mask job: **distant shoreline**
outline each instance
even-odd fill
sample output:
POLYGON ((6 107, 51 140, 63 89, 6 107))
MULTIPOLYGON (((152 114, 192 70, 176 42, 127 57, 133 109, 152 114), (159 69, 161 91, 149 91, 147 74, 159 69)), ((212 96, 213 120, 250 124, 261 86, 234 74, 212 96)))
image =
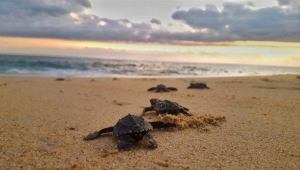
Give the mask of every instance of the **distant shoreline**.
POLYGON ((18 75, 0 74, 0 77, 7 77, 26 78, 115 78, 134 79, 157 79, 155 78, 162 79, 183 78, 197 78, 195 79, 202 78, 200 79, 205 78, 239 78, 260 77, 264 77, 283 76, 296 76, 300 75, 300 73, 298 74, 294 73, 296 74, 290 74, 272 75, 256 75, 238 76, 204 76, 206 77, 198 76, 158 76, 160 75, 154 76, 131 76, 117 75, 107 76, 97 77, 93 77, 85 76, 87 77, 81 76, 46 76, 26 75, 22 76, 18 75))

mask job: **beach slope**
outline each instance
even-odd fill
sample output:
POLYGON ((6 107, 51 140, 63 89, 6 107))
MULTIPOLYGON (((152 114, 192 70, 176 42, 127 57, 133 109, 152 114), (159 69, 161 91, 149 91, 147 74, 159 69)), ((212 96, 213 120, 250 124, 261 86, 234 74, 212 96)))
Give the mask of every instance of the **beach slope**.
MULTIPOLYGON (((1 169, 131 169, 205 169, 298 169, 300 164, 300 81, 295 75, 279 76, 241 77, 211 78, 65 78, 58 82, 55 78, 18 77, 0 77, 0 161, 1 169), (150 133, 157 142, 158 148, 152 149, 149 143, 142 141, 123 151, 117 151, 118 138, 109 133, 89 142, 82 139, 88 134, 113 125, 121 118, 128 114, 141 115, 143 107, 149 107, 151 98, 174 101, 183 106, 189 108, 190 112, 197 117, 207 115, 226 117, 226 121, 214 126, 210 124, 204 128, 193 127, 182 129, 170 128, 151 131, 150 133), (160 93, 150 92, 146 90, 159 84, 163 84, 170 87, 176 87, 178 91, 160 93), (210 89, 187 89, 191 81, 206 83, 210 89)), ((152 111, 143 116, 148 121, 153 121, 157 119, 157 115, 152 111)))

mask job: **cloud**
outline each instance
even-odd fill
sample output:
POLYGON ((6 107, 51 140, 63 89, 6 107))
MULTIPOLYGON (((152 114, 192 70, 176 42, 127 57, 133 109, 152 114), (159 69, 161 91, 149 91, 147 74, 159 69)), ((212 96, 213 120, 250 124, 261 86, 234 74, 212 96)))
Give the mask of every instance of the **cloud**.
POLYGON ((158 25, 161 25, 161 21, 157 19, 153 19, 149 21, 152 23, 154 23, 158 25))
POLYGON ((0 2, 0 21, 1 19, 0 32, 0 36, 25 37, 35 37, 52 38, 76 40, 108 41, 134 41, 139 42, 146 41, 148 33, 152 29, 150 23, 131 23, 128 19, 115 20, 104 18, 100 18, 96 15, 86 14, 84 10, 91 7, 89 0, 42 0, 44 1, 36 0, 24 0, 16 1, 4 0, 0 2))
POLYGON ((89 8, 91 7, 91 3, 87 0, 51 0, 42 0, 44 1, 36 0, 20 0, 16 1, 6 0, 1 0, 0 3, 0 10, 3 14, 12 15, 16 17, 33 17, 39 15, 61 16, 72 12, 82 12, 85 8, 89 8))
POLYGON ((87 8, 91 8, 92 6, 91 7, 91 2, 88 0, 74 0, 83 6, 87 8))
POLYGON ((279 5, 285 6, 286 5, 291 5, 289 4, 293 1, 291 0, 277 0, 279 5))
POLYGON ((252 9, 248 7, 249 2, 245 4, 239 3, 228 2, 223 4, 223 7, 222 11, 218 11, 214 5, 207 5, 205 9, 195 8, 190 9, 187 11, 178 11, 172 14, 172 19, 179 20, 184 22, 193 28, 199 30, 206 29, 216 33, 220 36, 220 41, 224 41, 224 37, 227 37, 229 41, 233 39, 239 40, 274 41, 300 41, 300 12, 295 13, 288 9, 279 7, 273 7, 257 9, 252 9))
POLYGON ((251 2, 239 3, 229 2, 223 3, 223 9, 219 10, 215 5, 211 4, 206 5, 205 9, 197 8, 191 8, 188 10, 182 10, 174 12, 171 17, 176 21, 180 21, 189 26, 190 31, 178 32, 173 32, 161 26, 157 29, 151 28, 153 23, 161 25, 160 19, 153 19, 148 22, 134 23, 126 19, 117 19, 101 18, 95 15, 87 14, 85 10, 92 7, 89 0, 21 0, 17 1, 5 0, 0 0, 0 36, 19 37, 31 37, 52 38, 72 40, 106 41, 145 42, 173 43, 178 41, 201 42, 215 42, 244 40, 261 41, 281 41, 300 42, 300 13, 299 0, 278 0, 278 6, 265 8, 253 9, 255 5, 251 2))

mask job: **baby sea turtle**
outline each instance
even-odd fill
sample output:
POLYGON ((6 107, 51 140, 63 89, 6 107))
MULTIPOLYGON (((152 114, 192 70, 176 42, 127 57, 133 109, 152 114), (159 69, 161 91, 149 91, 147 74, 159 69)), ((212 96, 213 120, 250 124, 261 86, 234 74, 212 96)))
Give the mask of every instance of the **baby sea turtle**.
POLYGON ((158 85, 155 87, 150 88, 146 91, 164 92, 177 91, 177 88, 171 87, 166 87, 165 85, 161 84, 159 85, 158 85))
POLYGON ((164 124, 164 123, 159 121, 155 122, 149 122, 145 121, 143 117, 139 116, 136 116, 129 114, 128 115, 120 119, 115 126, 110 127, 106 128, 103 129, 98 132, 93 133, 84 138, 84 140, 92 140, 98 138, 102 133, 113 132, 113 135, 118 136, 119 136, 120 140, 118 144, 118 149, 123 149, 131 145, 135 142, 137 142, 141 140, 145 140, 149 142, 152 146, 153 148, 157 148, 157 144, 155 140, 153 138, 148 132, 154 129, 161 128, 172 127, 176 127, 176 125, 174 124, 168 123, 164 124))
POLYGON ((156 111, 156 113, 163 115, 167 114, 178 115, 180 113, 182 113, 189 116, 192 116, 192 114, 185 112, 188 111, 189 111, 189 109, 182 106, 175 102, 172 102, 168 100, 162 100, 164 101, 157 99, 152 99, 150 100, 151 106, 149 107, 145 107, 142 113, 143 114, 145 114, 145 112, 152 111, 156 111))
POLYGON ((204 89, 205 88, 209 89, 211 88, 207 87, 205 83, 190 83, 190 87, 189 85, 188 89, 194 88, 199 89, 204 89))

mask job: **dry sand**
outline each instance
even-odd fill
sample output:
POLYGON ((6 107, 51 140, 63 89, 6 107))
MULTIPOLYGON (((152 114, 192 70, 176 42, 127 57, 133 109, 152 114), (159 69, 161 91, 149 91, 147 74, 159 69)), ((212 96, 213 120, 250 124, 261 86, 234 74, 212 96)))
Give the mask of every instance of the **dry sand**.
MULTIPOLYGON (((219 78, 116 78, 93 78, 67 78, 63 81, 56 81, 56 78, 7 77, 0 77, 0 161, 1 169, 114 169, 276 169, 299 169, 300 165, 300 80, 294 75, 287 76, 251 77, 219 78), (142 108, 150 106, 150 98, 167 99, 178 103, 190 109, 190 113, 196 116, 208 115, 217 116, 225 116, 227 121, 217 126, 208 125, 204 128, 168 129, 155 130, 150 132, 158 144, 158 148, 152 149, 147 142, 140 142, 123 151, 117 151, 118 138, 108 134, 91 141, 84 141, 83 138, 90 133, 115 124, 121 118, 128 114, 141 115, 142 108), (178 92, 161 93, 147 92, 147 89, 162 83, 168 86, 178 87, 178 92), (210 90, 186 89, 191 81, 206 83, 210 90)), ((159 117, 151 111, 143 117, 149 121, 155 120, 159 117)))

